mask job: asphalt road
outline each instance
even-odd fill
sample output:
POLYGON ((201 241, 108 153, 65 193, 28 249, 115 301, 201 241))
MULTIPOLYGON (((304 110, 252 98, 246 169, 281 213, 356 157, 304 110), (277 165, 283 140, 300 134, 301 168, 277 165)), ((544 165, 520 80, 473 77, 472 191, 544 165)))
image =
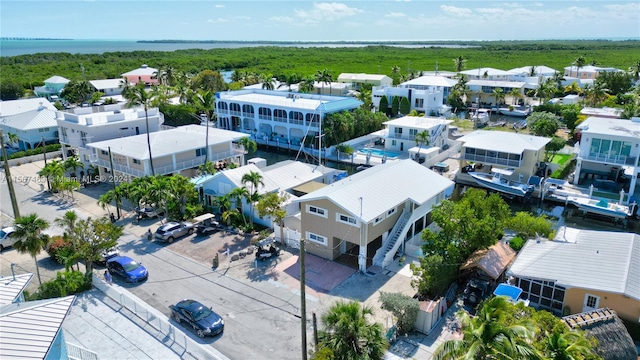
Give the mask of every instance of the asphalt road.
MULTIPOLYGON (((191 337, 202 343, 209 344, 232 359, 301 359, 300 333, 301 329, 299 314, 300 302, 299 289, 282 283, 267 275, 263 278, 255 277, 251 280, 241 275, 251 271, 255 265, 249 257, 232 263, 230 269, 225 268, 227 264, 222 257, 220 266, 215 272, 209 264, 202 264, 171 250, 169 245, 147 241, 127 231, 119 241, 120 252, 142 262, 150 274, 149 280, 140 284, 124 284, 119 278, 115 281, 152 306, 168 316, 170 312, 168 306, 184 298, 196 299, 210 306, 225 319, 225 330, 223 334, 212 338, 199 339, 191 329, 183 329, 191 337)), ((35 213, 52 223, 49 234, 61 234, 63 230, 53 225, 53 220, 74 208, 53 198, 45 192, 39 192, 25 185, 14 184, 21 214, 35 213)), ((10 263, 16 263, 16 273, 35 272, 35 263, 29 255, 18 254, 13 248, 0 254, 2 276, 10 275, 10 263)), ((12 209, 6 182, 2 181, 0 188, 0 207, 3 227, 11 223, 12 209)), ((45 251, 38 256, 43 281, 55 277, 55 273, 64 269, 50 260, 45 251)), ((328 295, 325 299, 307 298, 307 312, 308 316, 307 339, 312 340, 311 311, 317 311, 334 301, 328 295)), ((33 291, 38 286, 35 278, 29 289, 33 291)), ((86 218, 88 214, 78 211, 80 218, 86 218)), ((258 266, 273 266, 268 261, 258 266)), ((176 241, 189 241, 188 237, 176 241)))

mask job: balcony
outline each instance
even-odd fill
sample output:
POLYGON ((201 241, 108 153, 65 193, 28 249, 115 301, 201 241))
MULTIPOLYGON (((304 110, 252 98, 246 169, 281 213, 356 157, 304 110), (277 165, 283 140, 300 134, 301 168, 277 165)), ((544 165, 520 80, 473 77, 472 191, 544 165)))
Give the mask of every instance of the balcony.
MULTIPOLYGON (((126 165, 115 163, 114 162, 113 167, 114 171, 120 172, 126 174, 136 177, 142 177, 147 175, 142 170, 134 169, 126 165)), ((94 163, 111 170, 111 165, 109 161, 101 159, 97 159, 94 163)))
POLYGON ((589 154, 584 160, 592 161, 596 162, 612 164, 627 165, 634 165, 635 158, 622 155, 612 156, 607 155, 609 154, 589 154))
POLYGON ((229 113, 231 116, 235 116, 240 117, 242 116, 242 113, 239 111, 230 110, 229 113))
POLYGON ((415 139, 415 135, 404 135, 400 133, 389 133, 388 138, 391 139, 405 140, 414 141, 415 139))
POLYGON ((270 121, 272 120, 272 116, 270 115, 266 115, 260 114, 259 117, 260 120, 265 120, 270 121))

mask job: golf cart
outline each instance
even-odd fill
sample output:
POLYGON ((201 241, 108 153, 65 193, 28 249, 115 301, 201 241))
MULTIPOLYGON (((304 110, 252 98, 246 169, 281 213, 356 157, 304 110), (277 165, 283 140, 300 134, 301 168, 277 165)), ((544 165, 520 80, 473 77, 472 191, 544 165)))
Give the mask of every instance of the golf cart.
POLYGON ((255 244, 256 248, 256 260, 264 261, 269 258, 278 256, 281 250, 276 246, 274 246, 275 240, 273 237, 269 237, 259 241, 255 244))
POLYGON ((219 223, 215 219, 215 215, 209 213, 205 213, 205 214, 198 216, 193 219, 193 223, 196 229, 196 233, 200 235, 207 235, 219 230, 219 223))

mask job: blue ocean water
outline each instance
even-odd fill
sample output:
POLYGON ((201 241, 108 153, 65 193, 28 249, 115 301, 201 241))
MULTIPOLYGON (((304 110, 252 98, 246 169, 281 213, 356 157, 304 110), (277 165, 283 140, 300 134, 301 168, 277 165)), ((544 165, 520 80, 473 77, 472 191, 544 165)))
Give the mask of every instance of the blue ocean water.
MULTIPOLYGON (((297 47, 363 47, 373 45, 372 43, 300 43, 272 43, 232 42, 198 43, 144 43, 133 40, 18 40, 0 39, 0 56, 12 56, 41 53, 55 53, 64 52, 74 54, 101 54, 107 52, 156 51, 170 51, 192 49, 236 48, 266 46, 297 47)), ((420 48, 433 46, 426 44, 415 45, 409 44, 404 44, 393 45, 389 43, 383 43, 386 45, 413 48, 420 48)), ((439 44, 434 46, 458 48, 467 47, 463 45, 445 45, 439 44)))

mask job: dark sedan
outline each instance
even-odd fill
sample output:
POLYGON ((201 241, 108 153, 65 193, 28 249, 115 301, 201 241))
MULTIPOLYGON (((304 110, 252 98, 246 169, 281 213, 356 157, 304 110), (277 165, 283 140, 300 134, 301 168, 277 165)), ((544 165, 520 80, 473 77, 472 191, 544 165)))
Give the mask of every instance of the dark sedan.
POLYGON ((186 299, 180 301, 174 305, 169 306, 172 312, 172 316, 176 322, 181 323, 184 321, 190 325, 197 333, 198 337, 214 336, 224 331, 224 321, 218 314, 214 312, 208 307, 195 300, 186 299))
POLYGON ((106 265, 111 274, 117 275, 122 277, 128 282, 139 282, 147 280, 148 276, 148 272, 146 268, 141 265, 141 264, 126 256, 116 256, 107 260, 106 265))

